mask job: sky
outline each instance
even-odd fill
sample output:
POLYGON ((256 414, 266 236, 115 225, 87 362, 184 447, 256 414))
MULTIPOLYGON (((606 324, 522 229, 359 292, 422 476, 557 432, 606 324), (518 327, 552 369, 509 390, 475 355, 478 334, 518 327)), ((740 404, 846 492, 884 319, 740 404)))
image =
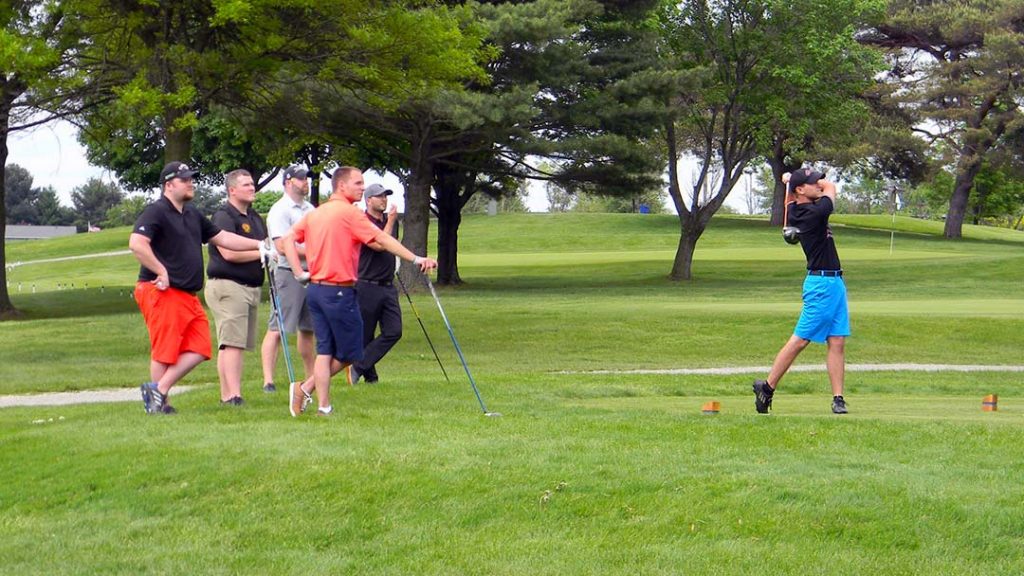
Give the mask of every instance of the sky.
MULTIPOLYGON (((66 206, 71 206, 71 191, 94 176, 108 182, 116 181, 116 175, 110 171, 88 164, 84 147, 77 141, 77 128, 70 123, 60 121, 52 122, 32 130, 14 132, 9 138, 9 149, 8 164, 16 164, 28 170, 33 177, 33 187, 52 186, 57 192, 59 198, 66 206)), ((396 175, 389 173, 381 174, 370 171, 363 177, 367 186, 373 183, 380 183, 396 192, 390 199, 401 211, 404 207, 404 188, 396 175)), ((547 211, 548 202, 540 187, 530 193, 527 203, 529 209, 536 212, 547 211)), ((329 179, 322 178, 321 194, 330 189, 329 179)), ((281 189, 280 182, 268 184, 269 189, 281 189)))
MULTIPOLYGON (((116 175, 109 171, 89 164, 84 149, 77 141, 77 129, 68 122, 59 121, 49 123, 33 130, 16 132, 10 135, 8 164, 19 164, 32 174, 34 187, 53 186, 64 205, 71 206, 71 193, 74 188, 83 184, 90 178, 96 177, 108 182, 116 180, 116 175)), ((379 182, 396 193, 391 198, 401 212, 404 207, 404 188, 395 174, 367 172, 364 179, 367 185, 379 182)), ((531 212, 543 212, 547 210, 548 204, 542 183, 532 182, 526 204, 531 212)), ((727 199, 727 203, 741 212, 746 212, 743 200, 746 190, 745 182, 741 181, 727 199)), ((323 178, 320 191, 329 190, 329 181, 323 178)), ((680 175, 685 178, 687 168, 681 166, 680 175)), ((280 188, 280 184, 271 183, 269 189, 280 188)), ((674 214, 671 202, 667 201, 668 210, 674 214)))

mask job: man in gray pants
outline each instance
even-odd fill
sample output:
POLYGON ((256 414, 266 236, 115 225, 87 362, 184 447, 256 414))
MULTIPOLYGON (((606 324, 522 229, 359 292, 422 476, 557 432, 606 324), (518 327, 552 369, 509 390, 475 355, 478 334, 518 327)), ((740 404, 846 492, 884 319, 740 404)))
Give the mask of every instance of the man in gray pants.
MULTIPOLYGON (((296 280, 288 263, 284 257, 283 238, 304 215, 314 210, 314 206, 306 200, 309 191, 308 172, 299 165, 286 168, 283 175, 284 195, 270 209, 267 219, 267 230, 279 256, 274 276, 275 287, 279 296, 281 311, 284 320, 283 335, 297 331, 297 347, 302 358, 306 377, 312 378, 315 353, 315 339, 312 320, 306 300, 306 288, 296 280)), ((265 392, 275 392, 274 376, 282 332, 273 313, 269 321, 267 332, 262 342, 261 351, 265 392)), ((297 245, 302 265, 306 266, 304 245, 297 245)))

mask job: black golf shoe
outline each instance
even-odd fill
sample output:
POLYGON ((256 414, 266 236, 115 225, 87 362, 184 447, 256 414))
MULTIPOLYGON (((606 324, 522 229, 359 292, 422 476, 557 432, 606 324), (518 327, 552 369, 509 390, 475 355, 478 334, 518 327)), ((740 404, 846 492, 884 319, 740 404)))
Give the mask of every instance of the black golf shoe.
POLYGON ((755 397, 755 408, 758 413, 763 414, 769 413, 771 407, 774 391, 768 384, 767 380, 755 380, 753 384, 753 390, 755 397))
POLYGON ((833 397, 832 412, 835 414, 847 414, 848 410, 844 399, 842 395, 833 397))

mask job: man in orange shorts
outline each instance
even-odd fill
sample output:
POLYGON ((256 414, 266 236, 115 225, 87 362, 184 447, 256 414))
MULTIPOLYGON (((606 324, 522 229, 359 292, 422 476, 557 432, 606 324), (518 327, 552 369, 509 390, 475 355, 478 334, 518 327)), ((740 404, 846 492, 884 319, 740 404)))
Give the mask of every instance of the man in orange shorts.
MULTIPOLYGON (((283 239, 284 250, 293 272, 299 271, 295 278, 302 282, 308 281, 307 298, 313 319, 317 353, 314 363, 313 384, 317 392, 320 415, 329 415, 333 410, 329 397, 330 377, 346 369, 348 383, 352 383, 351 364, 363 358, 363 326, 355 286, 361 245, 372 245, 414 263, 424 272, 437 267, 437 262, 430 258, 417 256, 386 232, 374 226, 354 204, 362 198, 364 187, 362 171, 352 167, 341 167, 334 172, 332 179, 332 195, 329 200, 300 220, 283 239), (296 242, 305 243, 308 272, 303 273, 296 242)), ((290 412, 294 418, 304 411, 310 397, 309 382, 290 385, 290 412)))
POLYGON ((147 414, 175 413, 167 400, 170 389, 196 366, 211 357, 211 344, 208 319, 196 294, 203 286, 203 266, 202 243, 208 243, 235 251, 260 250, 261 256, 268 251, 263 242, 223 231, 202 215, 190 202, 194 196, 193 177, 198 173, 182 162, 171 162, 164 167, 160 175, 161 197, 146 208, 137 220, 129 241, 129 247, 141 265, 139 278, 134 295, 149 331, 151 347, 150 381, 141 385, 142 398, 147 414))

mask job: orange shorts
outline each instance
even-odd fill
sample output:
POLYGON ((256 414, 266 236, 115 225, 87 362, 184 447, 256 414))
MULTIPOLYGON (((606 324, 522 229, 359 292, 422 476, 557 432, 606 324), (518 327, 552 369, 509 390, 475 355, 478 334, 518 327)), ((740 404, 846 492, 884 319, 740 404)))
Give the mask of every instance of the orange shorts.
POLYGON ((134 292, 135 299, 143 315, 150 337, 152 359, 163 364, 171 365, 176 364, 180 355, 185 352, 193 352, 202 355, 206 360, 211 358, 211 343, 209 323, 198 297, 187 292, 172 288, 162 291, 150 282, 137 282, 134 292))

